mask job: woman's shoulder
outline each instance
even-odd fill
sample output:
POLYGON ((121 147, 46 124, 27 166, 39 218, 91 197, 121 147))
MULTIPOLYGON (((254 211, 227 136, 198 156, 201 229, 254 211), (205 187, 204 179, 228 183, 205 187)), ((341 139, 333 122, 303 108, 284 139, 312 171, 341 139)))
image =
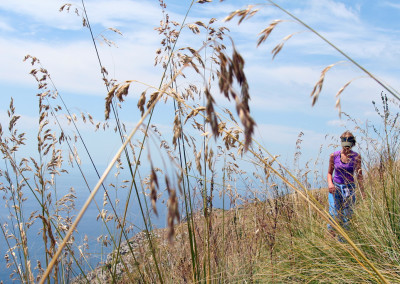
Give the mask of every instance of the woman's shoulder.
POLYGON ((361 160, 361 155, 358 153, 354 151, 352 151, 352 155, 355 159, 360 160, 361 160))
POLYGON ((340 151, 336 151, 330 154, 330 163, 334 164, 337 160, 338 157, 340 157, 340 151))

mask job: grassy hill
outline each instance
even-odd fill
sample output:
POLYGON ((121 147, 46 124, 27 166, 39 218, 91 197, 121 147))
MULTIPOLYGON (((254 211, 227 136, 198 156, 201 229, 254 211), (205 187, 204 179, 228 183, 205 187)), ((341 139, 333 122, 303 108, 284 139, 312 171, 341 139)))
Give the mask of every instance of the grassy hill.
MULTIPOLYGON (((199 282, 216 283, 374 283, 383 282, 366 262, 358 254, 348 242, 340 242, 327 231, 326 221, 310 207, 310 203, 295 193, 260 202, 248 203, 240 207, 229 210, 214 209, 205 218, 203 212, 195 214, 192 220, 192 232, 196 241, 196 255, 197 271, 193 271, 187 222, 183 222, 175 227, 175 234, 170 241, 168 235, 168 228, 156 230, 150 234, 158 265, 165 283, 194 283, 197 276, 199 282)), ((399 188, 396 183, 399 176, 393 175, 398 169, 393 167, 390 171, 380 172, 381 178, 369 172, 366 179, 367 197, 363 200, 359 197, 350 229, 347 233, 351 239, 360 249, 387 281, 395 283, 400 280, 398 265, 399 255, 397 223, 392 223, 391 218, 399 218, 391 213, 394 208, 389 206, 387 196, 398 196, 399 188)), ((115 279, 119 283, 145 282, 158 283, 159 281, 150 247, 144 232, 131 240, 135 246, 136 266, 131 254, 124 254, 123 258, 130 270, 128 274, 120 263, 115 279)), ((327 203, 327 189, 312 191, 312 195, 326 207, 327 203)), ((110 271, 113 271, 113 264, 101 268, 100 279, 111 281, 110 271)), ((399 204, 397 199, 393 204, 399 204)))

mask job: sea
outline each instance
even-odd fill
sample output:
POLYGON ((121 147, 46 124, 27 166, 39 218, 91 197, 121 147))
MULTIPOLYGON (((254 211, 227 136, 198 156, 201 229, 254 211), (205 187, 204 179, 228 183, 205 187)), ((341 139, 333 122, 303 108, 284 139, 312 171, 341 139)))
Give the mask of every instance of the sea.
MULTIPOLYGON (((79 250, 83 250, 88 261, 81 259, 81 267, 86 273, 106 260, 107 255, 112 251, 113 245, 109 243, 106 247, 98 239, 100 235, 109 235, 105 226, 99 217, 99 210, 94 201, 90 205, 79 223, 73 236, 74 240, 73 250, 79 259, 79 250)), ((70 174, 57 177, 55 190, 51 189, 52 196, 60 198, 69 192, 73 188, 76 197, 75 204, 68 216, 74 219, 90 194, 89 190, 81 176, 70 174)), ((46 268, 45 250, 42 235, 42 222, 39 218, 27 229, 27 240, 31 265, 35 277, 37 273, 37 260, 41 263, 42 267, 46 268)), ((118 176, 118 184, 113 173, 113 178, 104 183, 108 191, 109 196, 113 203, 119 216, 123 215, 126 202, 129 196, 129 182, 126 188, 121 187, 123 178, 118 176), (115 200, 120 200, 116 205, 115 200)), ((7 242, 2 232, 0 238, 0 281, 7 283, 20 283, 19 277, 15 274, 10 278, 11 273, 16 269, 15 265, 7 266, 5 255, 10 255, 7 248, 15 246, 15 240, 9 238, 7 242)), ((127 227, 133 228, 128 234, 128 239, 146 228, 144 223, 135 189, 133 189, 130 198, 129 206, 127 212, 127 227)), ((164 185, 159 183, 159 192, 163 194, 158 199, 156 203, 158 214, 149 213, 145 216, 151 219, 151 228, 166 228, 166 216, 167 212, 166 201, 168 195, 163 191, 164 185)), ((5 207, 6 201, 10 194, 3 190, 0 194, 0 223, 9 233, 18 228, 16 219, 10 217, 10 208, 5 207)), ((36 211, 41 214, 40 207, 29 187, 24 187, 23 191, 25 200, 22 208, 26 221, 31 213, 36 211)), ((224 201, 222 195, 215 191, 213 198, 213 207, 228 209, 240 205, 241 201, 231 202, 227 195, 224 201)), ((198 183, 194 179, 190 181, 192 189, 192 197, 197 196, 194 201, 195 210, 201 210, 201 196, 198 183)), ((104 190, 101 186, 95 198, 100 210, 103 209, 104 197, 104 190)), ((139 195, 144 211, 147 212, 145 198, 147 202, 148 208, 152 206, 148 196, 144 196, 140 188, 139 195)), ((98 180, 97 176, 85 177, 92 191, 98 180)), ((114 220, 107 223, 112 234, 116 235, 117 229, 114 220)), ((74 278, 81 272, 75 264, 69 277, 74 278)), ((23 257, 21 250, 16 252, 15 257, 20 261, 23 257)), ((112 210, 108 203, 104 208, 111 214, 112 210)), ((3 185, 7 185, 4 178, 0 179, 3 185)), ((50 206, 54 211, 56 206, 53 202, 50 206)), ((31 177, 29 182, 33 187, 34 181, 31 177)), ((181 212, 183 212, 183 202, 181 202, 181 212)))

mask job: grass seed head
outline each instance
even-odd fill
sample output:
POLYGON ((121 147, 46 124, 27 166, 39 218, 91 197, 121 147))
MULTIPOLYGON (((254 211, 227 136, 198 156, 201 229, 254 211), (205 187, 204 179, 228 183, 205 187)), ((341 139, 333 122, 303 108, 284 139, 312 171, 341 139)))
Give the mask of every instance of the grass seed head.
POLYGON ((156 216, 158 216, 158 213, 156 205, 157 197, 157 190, 159 187, 156 171, 154 169, 152 164, 151 168, 150 181, 150 190, 151 188, 150 197, 151 201, 153 210, 156 216))
POLYGON ((283 21, 281 20, 274 20, 270 25, 259 33, 260 37, 257 43, 257 47, 258 46, 264 42, 266 40, 277 25, 283 21))
POLYGON ((110 109, 111 111, 111 106, 114 95, 116 91, 119 86, 119 84, 115 84, 108 93, 105 99, 106 100, 105 107, 105 119, 107 120, 109 119, 110 109))

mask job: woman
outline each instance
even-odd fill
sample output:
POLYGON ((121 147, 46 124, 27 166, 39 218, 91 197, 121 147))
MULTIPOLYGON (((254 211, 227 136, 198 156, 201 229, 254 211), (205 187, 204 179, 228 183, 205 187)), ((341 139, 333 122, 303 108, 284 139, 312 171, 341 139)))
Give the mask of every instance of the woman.
MULTIPOLYGON (((342 226, 348 230, 348 222, 353 212, 353 206, 355 202, 355 176, 357 179, 362 198, 365 196, 363 185, 363 178, 361 166, 361 156, 357 153, 351 150, 356 143, 354 135, 351 132, 347 131, 340 136, 341 142, 342 150, 334 152, 330 156, 328 173, 327 178, 329 190, 329 211, 331 216, 342 226)), ((332 226, 328 225, 328 229, 332 230, 332 226)))

